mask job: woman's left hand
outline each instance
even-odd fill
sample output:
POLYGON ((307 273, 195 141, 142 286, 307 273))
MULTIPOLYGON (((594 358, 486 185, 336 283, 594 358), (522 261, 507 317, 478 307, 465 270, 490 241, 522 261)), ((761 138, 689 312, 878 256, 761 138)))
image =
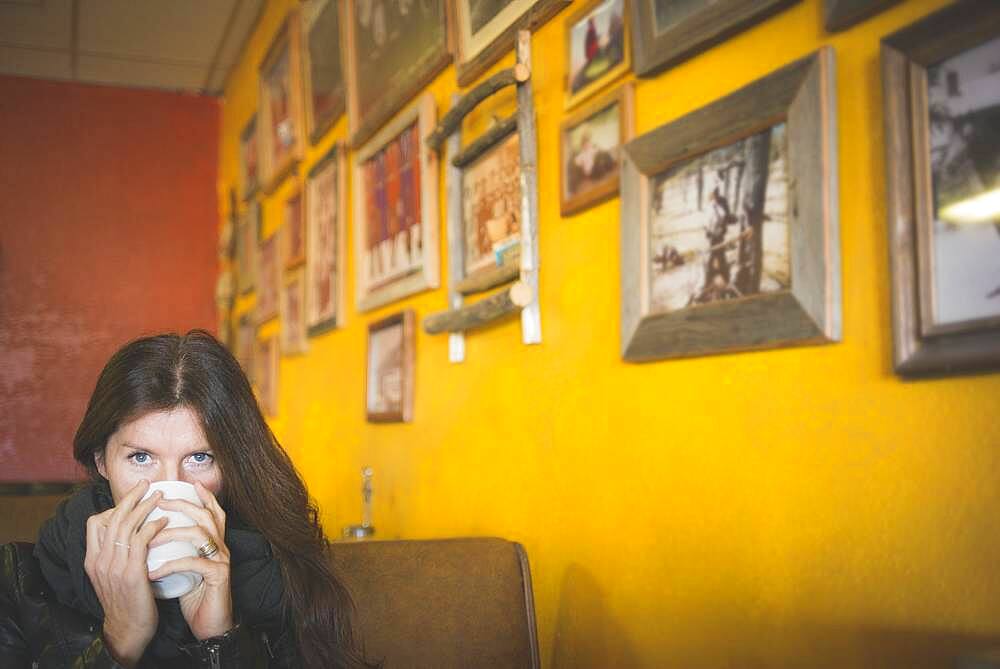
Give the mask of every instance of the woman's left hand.
POLYGON ((190 571, 202 574, 203 580, 199 586, 180 598, 180 604, 183 615, 195 637, 200 640, 224 634, 235 626, 232 608, 230 581, 230 553, 224 541, 225 531, 225 514, 214 495, 197 481, 195 487, 204 508, 183 500, 175 499, 163 499, 157 504, 161 509, 181 512, 189 516, 197 524, 187 527, 178 527, 161 530, 150 543, 150 547, 177 540, 189 541, 198 548, 213 542, 218 547, 217 552, 209 557, 183 558, 169 561, 148 575, 152 581, 176 572, 190 571))

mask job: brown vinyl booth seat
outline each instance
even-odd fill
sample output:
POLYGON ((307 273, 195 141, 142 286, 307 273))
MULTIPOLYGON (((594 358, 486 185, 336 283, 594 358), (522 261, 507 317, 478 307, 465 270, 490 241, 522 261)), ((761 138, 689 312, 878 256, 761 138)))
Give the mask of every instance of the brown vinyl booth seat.
MULTIPOLYGON (((333 542, 330 553, 336 572, 350 590, 357 610, 357 625, 368 659, 384 661, 384 669, 533 668, 540 667, 531 579, 526 553, 520 544, 496 538, 465 538, 461 539, 333 542)), ((38 528, 53 512, 62 495, 12 496, 0 495, 0 542, 36 540, 38 528)))
POLYGON ((459 539, 340 542, 331 545, 331 558, 338 575, 351 591, 357 610, 357 623, 368 659, 383 661, 385 669, 409 668, 460 669, 536 668, 540 667, 531 579, 526 553, 520 544, 496 538, 463 538, 459 539))

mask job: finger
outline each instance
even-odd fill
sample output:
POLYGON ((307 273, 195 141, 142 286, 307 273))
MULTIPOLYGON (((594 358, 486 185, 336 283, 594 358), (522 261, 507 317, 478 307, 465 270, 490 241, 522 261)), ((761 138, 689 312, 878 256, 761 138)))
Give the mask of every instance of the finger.
POLYGON ((167 499, 161 501, 159 505, 161 509, 172 511, 178 511, 187 515, 198 525, 203 527, 208 530, 214 535, 218 535, 220 531, 211 512, 204 508, 185 500, 175 499, 167 499))
POLYGON ((148 488, 149 484, 148 480, 142 479, 122 498, 114 508, 110 518, 106 524, 111 532, 109 536, 114 537, 118 536, 118 526, 133 508, 148 488))
POLYGON ((212 514, 220 531, 224 531, 226 515, 214 494, 201 482, 197 481, 195 485, 196 492, 204 505, 212 514))
POLYGON ((214 542, 220 551, 216 555, 228 554, 229 552, 225 544, 209 534, 205 529, 199 526, 192 526, 188 527, 177 527, 165 529, 156 535, 149 544, 150 548, 175 541, 186 541, 197 547, 204 546, 210 541, 214 542))
POLYGON ((149 549, 152 545, 151 540, 168 524, 169 519, 165 517, 161 517, 142 526, 132 540, 132 554, 133 560, 137 561, 145 568, 149 549))
POLYGON ((133 534, 137 532, 139 527, 156 507, 163 494, 161 490, 156 490, 149 497, 137 504, 133 510, 118 524, 118 537, 126 537, 118 540, 122 541, 130 541, 133 534))
POLYGON ((218 585, 228 578, 229 568, 228 564, 199 557, 185 557, 166 562, 154 571, 149 572, 149 579, 158 580, 173 573, 189 571, 199 573, 211 585, 218 585))
POLYGON ((86 547, 84 565, 89 576, 96 562, 101 550, 102 540, 102 534, 106 529, 97 514, 88 518, 86 525, 86 547))

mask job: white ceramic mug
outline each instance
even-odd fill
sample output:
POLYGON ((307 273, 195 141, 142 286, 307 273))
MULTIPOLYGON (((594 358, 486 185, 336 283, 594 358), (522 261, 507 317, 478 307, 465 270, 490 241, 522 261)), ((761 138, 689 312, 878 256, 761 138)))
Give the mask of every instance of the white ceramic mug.
MULTIPOLYGON (((195 572, 179 572, 151 582, 155 598, 168 599, 176 598, 188 593, 200 584, 202 576, 195 572)), ((148 550, 147 567, 150 572, 171 560, 186 557, 198 557, 197 547, 189 541, 178 540, 152 547, 148 550)), ((193 485, 178 481, 160 481, 151 483, 143 499, 149 498, 157 489, 163 493, 163 499, 180 499, 199 506, 203 506, 193 485)), ((166 528, 194 526, 196 522, 183 512, 163 510, 157 507, 144 519, 144 524, 165 516, 169 519, 166 528)))

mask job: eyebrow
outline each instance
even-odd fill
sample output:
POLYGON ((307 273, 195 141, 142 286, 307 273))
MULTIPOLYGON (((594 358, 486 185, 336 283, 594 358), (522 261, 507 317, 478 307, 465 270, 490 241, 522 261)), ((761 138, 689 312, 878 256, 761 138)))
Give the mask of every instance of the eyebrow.
MULTIPOLYGON (((145 451, 155 453, 154 449, 149 447, 138 445, 131 442, 123 441, 125 442, 121 442, 121 447, 138 451, 145 451)), ((214 454, 213 450, 209 445, 204 448, 198 448, 188 451, 187 454, 202 453, 214 454)))

